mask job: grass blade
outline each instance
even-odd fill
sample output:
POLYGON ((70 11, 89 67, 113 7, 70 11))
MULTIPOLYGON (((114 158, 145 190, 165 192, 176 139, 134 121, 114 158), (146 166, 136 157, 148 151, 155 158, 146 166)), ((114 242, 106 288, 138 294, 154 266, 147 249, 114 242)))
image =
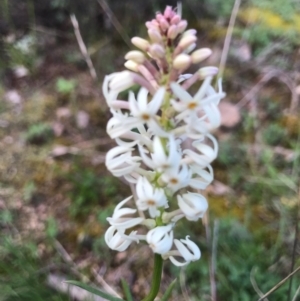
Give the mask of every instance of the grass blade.
POLYGON ((169 298, 176 283, 177 279, 174 279, 169 286, 163 296, 160 300, 161 301, 167 301, 169 298))
POLYGON ((78 281, 69 280, 71 281, 66 281, 67 284, 69 284, 77 286, 93 294, 101 297, 111 301, 125 301, 125 300, 112 296, 106 293, 92 287, 88 285, 82 283, 78 281))
POLYGON ((126 301, 134 301, 132 296, 130 290, 128 283, 123 279, 121 279, 121 280, 123 291, 125 295, 126 301))

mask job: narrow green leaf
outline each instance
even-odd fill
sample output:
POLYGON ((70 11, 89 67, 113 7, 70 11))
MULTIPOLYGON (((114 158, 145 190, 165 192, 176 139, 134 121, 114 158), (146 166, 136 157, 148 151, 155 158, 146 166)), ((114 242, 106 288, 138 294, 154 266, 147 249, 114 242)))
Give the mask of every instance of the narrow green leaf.
POLYGON ((161 301, 167 301, 170 297, 173 289, 176 283, 177 279, 174 279, 169 286, 163 296, 160 300, 161 301))
POLYGON ((123 279, 121 279, 122 286, 124 294, 125 294, 126 300, 127 301, 134 301, 132 296, 130 290, 128 283, 123 279))
POLYGON ((68 280, 70 281, 64 281, 68 284, 74 285, 79 287, 91 293, 104 298, 111 301, 125 301, 125 300, 112 296, 106 293, 92 287, 88 285, 82 283, 78 281, 68 280))

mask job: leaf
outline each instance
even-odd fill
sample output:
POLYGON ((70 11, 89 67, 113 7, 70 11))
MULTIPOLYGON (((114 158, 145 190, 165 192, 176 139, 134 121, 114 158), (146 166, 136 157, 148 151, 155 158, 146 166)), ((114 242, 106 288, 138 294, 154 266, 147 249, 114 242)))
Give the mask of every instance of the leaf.
POLYGON ((91 293, 106 299, 112 301, 125 301, 125 300, 112 296, 106 293, 92 287, 88 285, 82 283, 78 281, 68 280, 70 281, 65 281, 66 283, 77 286, 91 293))
POLYGON ((126 299, 126 301, 133 301, 133 297, 132 297, 128 283, 123 279, 121 279, 122 287, 123 287, 123 291, 125 295, 126 299))
POLYGON ((177 281, 177 278, 173 280, 167 289, 163 296, 160 300, 161 301, 167 301, 169 298, 175 285, 177 281))

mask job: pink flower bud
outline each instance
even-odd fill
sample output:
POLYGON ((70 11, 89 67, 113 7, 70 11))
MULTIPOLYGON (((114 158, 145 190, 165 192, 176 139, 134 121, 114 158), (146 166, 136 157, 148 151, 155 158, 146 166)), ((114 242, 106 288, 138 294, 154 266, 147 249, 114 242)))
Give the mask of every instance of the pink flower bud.
POLYGON ((157 44, 152 44, 154 45, 151 45, 149 49, 149 53, 151 54, 153 58, 163 58, 165 55, 165 50, 161 45, 157 44))
POLYGON ((162 37, 159 31, 155 29, 149 29, 148 32, 148 34, 152 42, 157 43, 163 42, 162 41, 162 37))
POLYGON ((131 40, 132 44, 138 48, 144 51, 147 51, 150 45, 150 43, 146 40, 139 37, 133 37, 131 40))
POLYGON ((130 51, 125 55, 125 59, 127 60, 131 60, 139 64, 143 64, 143 63, 145 60, 145 56, 141 51, 133 50, 135 51, 130 51))
POLYGON ((171 6, 167 6, 164 12, 164 17, 170 19, 174 16, 175 13, 174 12, 171 6))
POLYGON ((170 26, 168 30, 167 37, 170 39, 175 39, 177 37, 178 33, 177 26, 173 24, 173 25, 170 26))
POLYGON ((159 30, 159 22, 158 24, 157 20, 153 19, 152 21, 149 21, 145 23, 147 28, 150 29, 159 30))
POLYGON ((211 49, 207 48, 202 48, 195 51, 191 54, 192 62, 195 64, 202 62, 204 60, 209 57, 212 53, 211 49))
POLYGON ((161 30, 164 32, 167 31, 168 27, 169 29, 169 24, 165 19, 161 19, 159 22, 161 30))
POLYGON ((183 49, 187 48, 188 47, 192 44, 196 42, 197 41, 197 37, 193 35, 187 35, 189 36, 185 36, 180 40, 178 45, 183 49))
POLYGON ((185 54, 178 54, 180 55, 176 56, 173 62, 173 67, 178 70, 182 70, 188 68, 190 66, 191 62, 191 57, 189 55, 185 54))
POLYGON ((186 28, 188 24, 186 20, 184 20, 180 21, 177 25, 178 31, 178 33, 182 33, 186 28))
POLYGON ((181 21, 181 17, 178 15, 174 15, 170 22, 170 24, 175 24, 176 25, 181 21))
POLYGON ((165 19, 163 15, 161 13, 157 13, 156 15, 156 19, 159 23, 162 19, 165 19))

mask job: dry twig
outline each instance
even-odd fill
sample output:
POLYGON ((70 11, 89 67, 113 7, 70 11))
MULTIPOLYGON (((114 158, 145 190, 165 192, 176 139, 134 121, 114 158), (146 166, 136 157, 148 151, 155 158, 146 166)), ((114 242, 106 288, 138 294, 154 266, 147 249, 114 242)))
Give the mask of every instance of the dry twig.
POLYGON ((80 33, 78 21, 73 13, 70 17, 74 30, 75 35, 81 52, 86 62, 90 72, 91 76, 94 79, 92 80, 97 80, 97 74, 90 57, 81 35, 80 33))
POLYGON ((258 300, 258 301, 262 301, 266 299, 269 295, 275 291, 286 282, 286 281, 300 270, 300 265, 298 268, 291 273, 285 278, 277 284, 270 290, 264 295, 259 299, 258 300))
POLYGON ((119 22, 105 0, 98 0, 99 5, 100 5, 106 14, 110 21, 116 29, 122 38, 129 48, 131 47, 130 39, 126 32, 124 31, 122 26, 119 22))
POLYGON ((219 73, 218 77, 222 78, 227 59, 228 54, 231 41, 232 35, 233 30, 237 14, 238 13, 241 1, 239 0, 235 0, 234 7, 233 7, 230 19, 229 24, 226 35, 225 39, 222 53, 219 68, 219 73))

